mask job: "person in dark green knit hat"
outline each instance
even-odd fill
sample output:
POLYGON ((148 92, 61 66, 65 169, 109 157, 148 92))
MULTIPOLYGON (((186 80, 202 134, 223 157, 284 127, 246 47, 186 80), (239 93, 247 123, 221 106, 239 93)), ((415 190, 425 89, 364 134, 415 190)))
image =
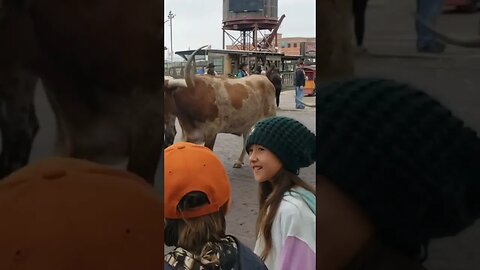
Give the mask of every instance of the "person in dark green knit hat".
MULTIPOLYGON (((353 78, 329 83, 318 90, 316 100, 317 115, 316 120, 317 153, 316 164, 317 173, 318 221, 318 269, 368 270, 426 270, 424 263, 428 257, 429 244, 433 239, 454 236, 473 224, 480 215, 480 139, 474 130, 469 127, 448 108, 422 90, 402 82, 378 78, 353 78)), ((479 269, 478 265, 470 265, 469 269, 479 269)), ((465 261, 461 261, 458 266, 465 265, 465 261)), ((447 269, 459 269, 454 266, 447 269)))
POLYGON ((260 210, 258 215, 256 228, 257 238, 254 251, 265 263, 268 269, 297 269, 312 270, 316 269, 316 230, 315 226, 316 205, 315 188, 298 177, 300 168, 307 167, 315 162, 316 154, 316 141, 315 134, 297 120, 285 117, 272 117, 257 122, 247 138, 245 146, 249 157, 249 162, 255 179, 259 184, 259 198, 260 210))

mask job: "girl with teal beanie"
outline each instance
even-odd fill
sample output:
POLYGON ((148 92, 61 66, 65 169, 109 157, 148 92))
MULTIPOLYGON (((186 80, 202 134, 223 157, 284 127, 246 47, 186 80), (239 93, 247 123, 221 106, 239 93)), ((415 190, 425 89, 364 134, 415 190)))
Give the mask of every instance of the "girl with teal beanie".
POLYGON ((246 141, 246 149, 249 156, 249 163, 255 179, 259 184, 259 201, 260 209, 256 226, 257 239, 254 251, 265 263, 269 270, 286 269, 297 269, 312 270, 316 269, 316 237, 315 219, 316 211, 315 204, 316 200, 314 187, 301 179, 298 175, 300 168, 309 166, 315 162, 315 135, 302 124, 294 119, 283 117, 271 117, 256 123, 246 141))

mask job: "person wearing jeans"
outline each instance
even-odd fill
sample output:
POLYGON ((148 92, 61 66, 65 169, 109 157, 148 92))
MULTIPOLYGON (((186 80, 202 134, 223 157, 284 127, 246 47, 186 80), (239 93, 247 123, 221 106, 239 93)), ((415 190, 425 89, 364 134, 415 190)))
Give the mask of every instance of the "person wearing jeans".
MULTIPOLYGON (((445 45, 436 38, 433 32, 428 29, 417 20, 416 20, 415 24, 417 36, 417 44, 416 44, 418 52, 435 53, 442 53, 445 49, 445 45)), ((435 26, 436 19, 442 10, 444 0, 417 0, 417 14, 420 19, 431 26, 435 26)))
POLYGON ((303 62, 299 62, 298 67, 295 73, 295 78, 294 82, 295 88, 295 99, 296 109, 304 109, 305 107, 301 102, 303 98, 304 94, 305 78, 304 66, 303 62))
POLYGON ((365 15, 368 2, 368 0, 353 0, 353 4, 354 26, 354 30, 355 34, 356 46, 357 53, 363 53, 367 51, 363 45, 365 30, 365 15))

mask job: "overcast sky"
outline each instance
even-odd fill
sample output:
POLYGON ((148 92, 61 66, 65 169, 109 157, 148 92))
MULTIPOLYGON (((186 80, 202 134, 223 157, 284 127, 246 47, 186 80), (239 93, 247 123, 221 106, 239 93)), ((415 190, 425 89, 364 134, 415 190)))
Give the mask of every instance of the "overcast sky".
MULTIPOLYGON (((173 29, 172 33, 173 47, 174 51, 191 49, 195 49, 204 45, 212 45, 212 48, 218 49, 222 49, 222 38, 223 0, 165 0, 165 9, 164 20, 167 20, 169 10, 176 16, 173 20, 173 29)), ((283 34, 283 37, 315 37, 315 0, 278 0, 278 18, 284 13, 286 16, 282 23, 278 32, 283 34)), ((170 22, 164 23, 165 29, 164 34, 165 46, 170 50, 170 22)), ((226 45, 231 45, 230 38, 226 36, 225 41, 226 45)))

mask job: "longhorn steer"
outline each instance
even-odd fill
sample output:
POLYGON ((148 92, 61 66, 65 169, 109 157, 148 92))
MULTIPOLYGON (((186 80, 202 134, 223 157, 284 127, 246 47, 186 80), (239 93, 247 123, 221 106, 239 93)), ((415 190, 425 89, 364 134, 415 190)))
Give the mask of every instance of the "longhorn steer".
MULTIPOLYGON (((165 95, 165 100, 173 100, 177 116, 184 132, 184 136, 187 141, 197 143, 205 143, 205 146, 213 150, 217 133, 229 133, 243 137, 244 142, 252 126, 261 119, 275 115, 276 111, 275 100, 275 88, 266 76, 258 75, 249 76, 239 79, 231 79, 223 77, 204 76, 191 74, 192 62, 196 53, 203 47, 196 50, 190 57, 186 65, 185 79, 176 79, 166 82, 165 95)), ((242 152, 234 167, 238 168, 242 166, 245 153, 244 146, 242 152)))

